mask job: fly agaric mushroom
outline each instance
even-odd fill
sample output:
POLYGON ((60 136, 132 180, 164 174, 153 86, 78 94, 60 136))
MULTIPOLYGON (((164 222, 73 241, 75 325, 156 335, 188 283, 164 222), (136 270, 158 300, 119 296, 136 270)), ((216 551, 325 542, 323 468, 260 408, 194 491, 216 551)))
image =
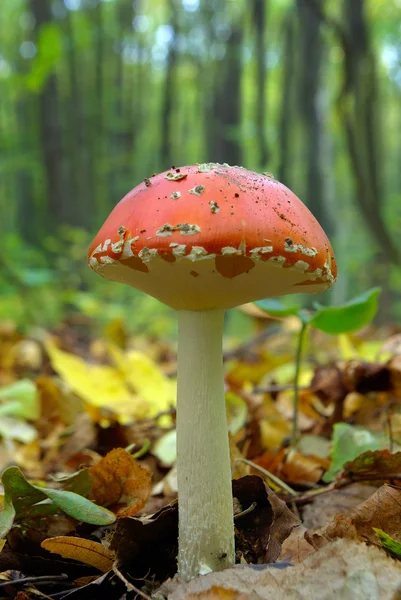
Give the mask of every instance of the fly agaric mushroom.
POLYGON ((178 168, 151 177, 128 193, 114 209, 96 236, 89 251, 89 266, 104 278, 123 283, 145 292, 178 311, 179 334, 178 342, 177 457, 179 504, 179 534, 178 575, 187 580, 204 573, 225 568, 235 563, 232 493, 229 448, 225 408, 222 348, 223 318, 225 309, 264 298, 294 293, 317 293, 329 288, 336 279, 336 265, 331 245, 319 224, 307 208, 290 190, 270 176, 257 174, 241 167, 210 163, 178 168))

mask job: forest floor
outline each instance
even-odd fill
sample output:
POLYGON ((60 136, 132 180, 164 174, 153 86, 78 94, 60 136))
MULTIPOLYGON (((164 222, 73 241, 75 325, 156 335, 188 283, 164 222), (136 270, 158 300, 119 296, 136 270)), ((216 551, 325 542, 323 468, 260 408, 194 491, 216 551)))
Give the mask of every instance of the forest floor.
POLYGON ((50 331, 38 330, 23 336, 12 322, 0 323, 0 464, 3 498, 0 513, 0 599, 67 598, 72 600, 150 598, 239 600, 281 598, 400 599, 401 593, 401 335, 395 326, 377 330, 371 326, 354 335, 329 336, 313 330, 306 343, 300 374, 298 437, 292 441, 295 356, 298 322, 292 317, 279 321, 255 320, 255 338, 244 344, 232 343, 226 352, 226 397, 232 464, 237 566, 184 583, 175 579, 178 513, 175 462, 175 346, 170 342, 129 335, 118 319, 109 325, 101 338, 93 336, 90 322, 73 320, 50 331))

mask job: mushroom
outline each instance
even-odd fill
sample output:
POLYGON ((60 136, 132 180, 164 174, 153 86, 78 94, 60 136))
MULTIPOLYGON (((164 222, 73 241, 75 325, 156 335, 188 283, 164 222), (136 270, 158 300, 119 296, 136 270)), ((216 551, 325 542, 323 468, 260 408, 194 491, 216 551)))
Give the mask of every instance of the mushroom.
POLYGON ((178 575, 186 581, 200 574, 225 568, 235 563, 233 512, 229 448, 224 397, 224 381, 222 351, 223 319, 225 310, 251 301, 293 293, 316 293, 328 289, 336 279, 336 265, 331 245, 319 224, 307 208, 291 191, 268 174, 258 174, 240 167, 214 163, 177 168, 151 177, 128 193, 116 206, 96 236, 89 250, 89 266, 104 278, 127 284, 152 296, 178 311, 177 467, 179 500, 179 530, 178 575))

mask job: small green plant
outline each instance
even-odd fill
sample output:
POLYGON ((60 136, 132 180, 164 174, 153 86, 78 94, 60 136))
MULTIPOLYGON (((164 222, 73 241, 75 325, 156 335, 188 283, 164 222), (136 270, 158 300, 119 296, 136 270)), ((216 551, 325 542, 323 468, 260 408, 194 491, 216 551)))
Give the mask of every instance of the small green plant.
POLYGON ((292 444, 296 444, 298 428, 298 413, 299 377, 303 345, 308 327, 333 335, 347 334, 360 329, 372 321, 377 311, 381 288, 375 287, 352 299, 342 305, 326 307, 316 302, 314 304, 314 310, 307 310, 300 307, 301 305, 287 306, 279 300, 269 299, 254 302, 260 309, 272 316, 283 318, 290 316, 296 316, 300 321, 300 328, 298 337, 295 362, 296 366, 294 381, 294 392, 292 444))
POLYGON ((114 513, 93 503, 84 496, 90 492, 90 480, 86 470, 63 481, 64 489, 54 489, 31 484, 24 476, 18 467, 13 466, 6 469, 2 474, 1 479, 4 489, 4 495, 3 506, 0 512, 0 539, 5 537, 17 519, 21 523, 34 522, 36 519, 54 514, 60 510, 78 521, 98 525, 111 525, 116 519, 114 513))

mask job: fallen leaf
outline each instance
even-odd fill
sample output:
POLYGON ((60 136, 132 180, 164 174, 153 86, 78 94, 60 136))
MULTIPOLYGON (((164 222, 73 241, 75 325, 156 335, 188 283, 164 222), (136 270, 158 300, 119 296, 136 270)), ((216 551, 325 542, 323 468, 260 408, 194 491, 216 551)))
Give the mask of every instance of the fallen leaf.
POLYGON ((401 563, 388 557, 382 549, 347 540, 336 540, 313 554, 297 565, 283 569, 278 569, 268 565, 258 571, 248 566, 239 566, 199 577, 185 583, 175 579, 169 580, 160 587, 159 593, 171 600, 188 600, 191 594, 207 593, 214 587, 243 594, 250 600, 268 600, 279 599, 292 600, 309 599, 330 600, 337 598, 344 600, 392 600, 401 578, 401 563))
POLYGON ((175 383, 164 375, 156 364, 144 354, 138 351, 133 351, 125 354, 115 346, 110 346, 109 350, 117 367, 106 365, 90 365, 78 356, 62 351, 53 344, 47 344, 46 348, 54 369, 83 400, 93 406, 106 409, 115 414, 131 418, 143 418, 155 416, 161 412, 167 411, 175 402, 175 383))
POLYGON ((195 593, 192 593, 186 596, 187 600, 247 600, 251 597, 246 593, 242 593, 235 590, 218 586, 213 586, 208 590, 195 593))
POLYGON ((60 536, 46 539, 41 544, 42 547, 50 552, 58 554, 65 558, 73 559, 94 567, 103 572, 109 571, 112 567, 115 556, 114 553, 106 548, 100 543, 82 538, 65 536, 60 536))
POLYGON ((147 572, 149 580, 153 575, 156 581, 163 581, 169 577, 173 577, 176 573, 177 568, 178 538, 178 504, 176 502, 163 508, 155 514, 140 518, 132 517, 126 517, 118 520, 110 545, 110 549, 115 552, 119 564, 126 567, 132 578, 142 578, 147 572))
POLYGON ((334 425, 331 456, 332 460, 332 464, 330 468, 323 477, 324 482, 330 482, 334 480, 336 475, 341 471, 345 463, 351 461, 364 452, 368 450, 377 450, 388 446, 388 439, 382 434, 376 434, 365 428, 350 425, 346 423, 338 423, 334 425))
POLYGON ((95 465, 88 469, 92 484, 90 498, 97 504, 104 506, 114 506, 118 518, 132 516, 144 506, 150 494, 152 474, 150 470, 140 464, 125 450, 121 448, 116 448, 110 452, 95 465))
POLYGON ((302 517, 303 523, 308 529, 317 529, 325 526, 339 513, 347 514, 377 491, 377 487, 360 483, 356 483, 339 490, 334 490, 327 494, 318 495, 309 503, 303 507, 302 517))
POLYGON ((337 515, 332 522, 322 528, 315 531, 308 531, 305 537, 316 549, 337 538, 344 538, 367 542, 376 545, 380 545, 378 539, 373 530, 374 527, 379 528, 390 536, 397 538, 401 529, 401 513, 400 509, 401 499, 401 489, 386 484, 382 486, 364 502, 345 515, 341 514, 337 515))
POLYGON ((345 464, 343 468, 343 476, 352 478, 353 475, 363 475, 372 477, 373 476, 378 475, 382 478, 387 475, 389 479, 395 479, 398 477, 401 481, 401 452, 391 453, 388 449, 373 451, 369 450, 361 454, 352 461, 345 464))
POLYGON ((235 518, 236 538, 236 550, 241 553, 247 562, 258 563, 274 562, 281 553, 281 544, 288 536, 294 527, 298 526, 300 521, 274 493, 270 490, 261 477, 254 475, 249 475, 233 481, 233 497, 239 501, 241 513, 251 508, 254 503, 254 508, 244 515, 240 515, 235 518))

